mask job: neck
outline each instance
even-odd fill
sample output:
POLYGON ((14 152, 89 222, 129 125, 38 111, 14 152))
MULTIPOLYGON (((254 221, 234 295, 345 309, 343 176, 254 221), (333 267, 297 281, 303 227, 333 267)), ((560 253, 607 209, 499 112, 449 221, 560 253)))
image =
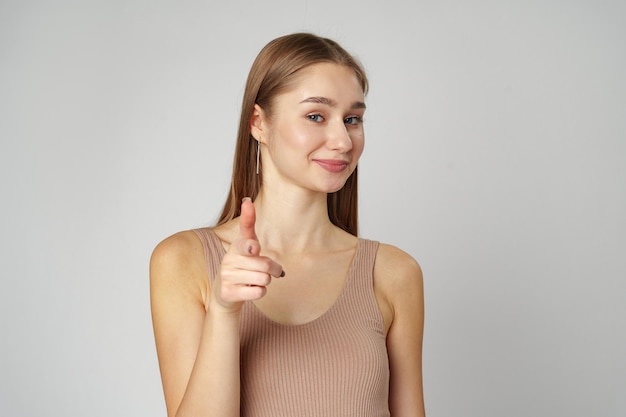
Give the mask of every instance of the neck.
POLYGON ((337 228, 329 220, 327 208, 327 195, 323 193, 312 193, 308 192, 296 193, 305 195, 270 195, 262 189, 254 202, 257 214, 256 229, 257 236, 263 242, 264 248, 283 253, 296 253, 326 246, 332 234, 337 232, 337 228))

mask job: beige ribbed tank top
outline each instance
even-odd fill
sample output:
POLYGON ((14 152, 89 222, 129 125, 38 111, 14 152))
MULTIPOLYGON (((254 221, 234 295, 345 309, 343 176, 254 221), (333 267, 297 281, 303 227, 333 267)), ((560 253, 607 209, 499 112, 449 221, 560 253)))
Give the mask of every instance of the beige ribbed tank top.
MULTIPOLYGON (((241 340, 241 417, 388 417, 389 369, 383 320, 373 291, 373 268, 379 242, 359 239, 345 285, 340 295, 330 309, 317 319, 301 325, 288 325, 275 322, 267 317, 250 302, 243 303, 240 332, 241 340)), ((209 227, 194 230, 203 243, 211 280, 217 275, 225 251, 220 240, 209 227)))

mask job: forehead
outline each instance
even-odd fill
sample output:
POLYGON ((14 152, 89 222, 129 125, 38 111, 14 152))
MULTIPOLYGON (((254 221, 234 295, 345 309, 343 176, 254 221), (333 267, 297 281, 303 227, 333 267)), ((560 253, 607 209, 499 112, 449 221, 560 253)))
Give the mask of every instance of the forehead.
POLYGON ((295 100, 301 100, 311 97, 326 97, 338 102, 346 102, 363 101, 364 97, 364 93, 360 82, 354 70, 347 66, 333 63, 318 63, 306 67, 298 72, 291 86, 284 94, 295 100))

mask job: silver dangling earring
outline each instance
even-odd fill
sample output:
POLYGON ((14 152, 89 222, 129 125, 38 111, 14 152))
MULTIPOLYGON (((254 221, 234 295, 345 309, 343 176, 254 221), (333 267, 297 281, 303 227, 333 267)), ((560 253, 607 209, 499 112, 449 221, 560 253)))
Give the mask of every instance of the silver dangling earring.
POLYGON ((261 142, 257 141, 257 145, 256 160, 256 173, 258 176, 259 172, 260 154, 260 143, 261 142))

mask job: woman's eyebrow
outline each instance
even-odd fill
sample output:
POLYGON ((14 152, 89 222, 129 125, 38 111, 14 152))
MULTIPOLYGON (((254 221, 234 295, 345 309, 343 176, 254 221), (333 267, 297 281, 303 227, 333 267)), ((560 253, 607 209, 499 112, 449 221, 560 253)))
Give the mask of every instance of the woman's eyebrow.
MULTIPOLYGON (((334 108, 337 104, 335 100, 326 97, 316 96, 314 97, 309 97, 301 101, 300 103, 311 103, 322 104, 327 105, 334 108)), ((363 102, 358 101, 351 104, 351 109, 365 109, 367 105, 363 102)))

